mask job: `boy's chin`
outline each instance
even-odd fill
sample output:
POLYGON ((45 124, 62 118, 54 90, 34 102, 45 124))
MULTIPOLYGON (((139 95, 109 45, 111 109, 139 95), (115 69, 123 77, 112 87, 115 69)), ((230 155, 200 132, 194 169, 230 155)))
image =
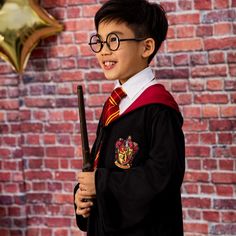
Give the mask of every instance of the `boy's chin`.
POLYGON ((105 74, 106 79, 110 81, 114 81, 120 79, 118 77, 105 74))

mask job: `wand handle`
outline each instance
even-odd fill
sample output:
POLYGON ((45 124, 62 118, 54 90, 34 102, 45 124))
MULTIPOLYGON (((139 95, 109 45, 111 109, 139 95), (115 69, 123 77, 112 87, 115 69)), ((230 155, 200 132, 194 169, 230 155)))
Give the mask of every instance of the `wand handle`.
POLYGON ((78 85, 77 88, 78 101, 79 109, 80 125, 81 137, 82 145, 83 163, 83 168, 82 166, 83 171, 92 171, 93 169, 92 164, 90 158, 90 152, 88 138, 86 120, 85 113, 84 98, 83 93, 83 89, 81 85, 78 85))

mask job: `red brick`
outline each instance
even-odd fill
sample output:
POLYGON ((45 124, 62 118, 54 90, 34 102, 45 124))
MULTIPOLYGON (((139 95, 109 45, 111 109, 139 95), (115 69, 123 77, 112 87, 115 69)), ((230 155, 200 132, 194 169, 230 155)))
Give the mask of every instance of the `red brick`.
POLYGON ((227 0, 215 0, 214 3, 214 7, 217 9, 228 8, 229 6, 229 1, 227 0))
POLYGON ((183 113, 184 117, 189 118, 200 118, 201 116, 201 108, 199 107, 184 107, 183 113))
POLYGON ((100 5, 94 5, 86 6, 86 5, 82 7, 82 13, 84 17, 94 17, 94 16, 99 8, 100 8, 100 5))
POLYGON ((209 130, 212 131, 232 131, 232 130, 234 126, 233 122, 229 120, 210 120, 209 123, 210 127, 209 125, 209 130))
POLYGON ((209 25, 200 25, 197 27, 196 34, 199 38, 200 37, 212 36, 213 34, 213 26, 209 25))
POLYGON ((18 100, 8 99, 1 99, 0 102, 0 109, 11 110, 15 110, 19 108, 19 102, 18 100))
POLYGON ((214 209, 226 209, 230 210, 235 209, 236 200, 234 199, 216 199, 213 201, 213 205, 214 209))
POLYGON ((79 19, 77 20, 68 20, 68 21, 64 23, 65 29, 67 32, 74 31, 81 31, 94 30, 94 24, 92 19, 79 19))
POLYGON ((172 83, 172 91, 179 92, 183 92, 187 91, 187 85, 186 81, 182 82, 180 81, 176 82, 178 81, 172 83))
POLYGON ((200 21, 200 17, 199 13, 189 14, 185 13, 187 14, 175 15, 177 14, 169 14, 168 18, 170 26, 171 25, 188 24, 198 24, 200 21))
POLYGON ((40 144, 40 139, 39 135, 30 135, 32 134, 28 135, 27 134, 26 141, 27 144, 38 145, 40 144))
POLYGON ((226 212, 222 212, 221 215, 222 215, 221 217, 223 221, 224 222, 231 223, 232 221, 232 223, 236 222, 236 212, 234 211, 228 211, 226 212))
POLYGON ((190 219, 199 219, 200 221, 201 217, 201 212, 196 210, 188 210, 188 215, 190 219))
POLYGON ((208 211, 203 211, 203 219, 209 222, 219 222, 220 218, 220 216, 219 212, 214 211, 216 212, 208 211))
POLYGON ((206 65, 208 63, 207 60, 207 55, 205 54, 194 54, 192 55, 191 56, 191 63, 194 65, 206 65))
POLYGON ((62 59, 61 62, 61 67, 64 69, 72 69, 76 68, 76 60, 72 58, 64 58, 66 59, 62 59))
POLYGON ((4 172, 0 173, 0 180, 3 181, 10 181, 11 179, 11 174, 9 173, 4 172))
POLYGON ((213 170, 217 169, 217 164, 216 160, 212 159, 206 159, 204 160, 203 161, 203 169, 208 170, 213 170))
POLYGON ((204 42, 204 46, 205 50, 209 50, 218 49, 216 50, 224 49, 228 49, 235 48, 236 46, 235 38, 231 37, 226 38, 224 37, 225 38, 211 39, 213 38, 209 39, 205 39, 204 42))
POLYGON ((222 91, 224 86, 223 81, 221 80, 208 80, 207 83, 207 90, 216 91, 222 91))
POLYGON ((55 135, 51 135, 47 134, 49 135, 44 135, 44 144, 55 144, 56 139, 55 135))
POLYGON ((63 119, 63 113, 62 115, 63 111, 49 111, 49 119, 51 122, 56 121, 62 121, 63 119))
POLYGON ((211 194, 214 194, 215 190, 213 185, 209 185, 206 184, 202 185, 201 185, 200 189, 200 193, 203 194, 209 194, 207 195, 211 194))
POLYGON ((25 123, 21 124, 21 131, 25 133, 30 133, 28 132, 37 133, 41 133, 43 129, 43 128, 42 124, 38 123, 25 123))
POLYGON ((69 158, 74 157, 74 148, 72 147, 47 147, 46 150, 46 156, 49 157, 64 157, 69 158))
POLYGON ((48 193, 28 193, 27 195, 27 199, 28 203, 50 203, 52 200, 52 194, 48 193))
POLYGON ((67 14, 68 18, 76 18, 81 16, 81 8, 69 7, 67 9, 67 14))
POLYGON ((220 77, 225 76, 226 76, 227 72, 227 68, 224 66, 212 66, 202 67, 198 66, 200 67, 196 67, 192 69, 192 77, 212 77, 219 76, 217 77, 222 76, 220 77))
POLYGON ((175 38, 175 33, 176 35, 175 30, 175 28, 170 25, 168 29, 167 35, 167 39, 171 39, 175 38))
POLYGON ((45 167, 47 168, 54 169, 58 169, 59 167, 59 161, 57 160, 51 159, 47 159, 43 162, 45 162, 45 167))
POLYGON ((73 132, 73 125, 69 123, 54 123, 50 124, 45 127, 45 131, 49 132, 50 133, 69 133, 73 132))
POLYGON ((200 143, 203 144, 215 144, 216 142, 216 134, 212 133, 204 133, 200 134, 200 143))
POLYGON ((224 185, 217 185, 216 188, 216 192, 219 196, 232 197, 233 195, 233 191, 234 193, 232 186, 224 185))
POLYGON ((64 110, 63 115, 65 121, 77 121, 78 119, 78 115, 77 111, 73 110, 67 110, 69 111, 65 111, 64 110))
POLYGON ((231 23, 219 23, 215 25, 214 28, 214 34, 217 35, 231 35, 232 33, 232 27, 231 23))
POLYGON ((183 205, 184 207, 195 208, 203 208, 201 209, 209 208, 211 204, 211 199, 207 198, 196 198, 190 197, 186 198, 185 197, 181 198, 183 199, 183 205))
POLYGON ((185 133, 185 140, 186 144, 195 144, 199 143, 199 134, 195 133, 185 133))
POLYGON ((45 179, 49 180, 52 179, 52 173, 49 171, 41 171, 43 170, 38 171, 34 170, 36 171, 28 171, 25 173, 26 179, 32 180, 32 179, 36 180, 34 179, 41 180, 47 180, 45 179))
POLYGON ((236 182, 236 174, 234 173, 212 173, 212 181, 215 183, 230 183, 235 184, 236 182))
POLYGON ((56 57, 54 58, 60 57, 58 58, 77 56, 78 54, 78 48, 75 46, 68 46, 66 47, 62 46, 58 47, 60 46, 52 48, 49 52, 51 58, 52 57, 56 57))
POLYGON ((212 9, 212 5, 211 0, 207 0, 203 1, 199 0, 194 0, 194 8, 200 10, 208 10, 212 9))
POLYGON ((194 223, 187 223, 189 224, 184 224, 184 232, 190 232, 194 233, 197 232, 195 233, 206 234, 208 231, 208 224, 194 223))
POLYGON ((46 184, 44 183, 33 183, 33 185, 32 190, 35 191, 46 191, 47 189, 46 188, 46 184))
POLYGON ((228 103, 228 96, 223 94, 203 94, 201 95, 196 95, 194 98, 195 103, 200 104, 198 103, 203 104, 224 104, 228 103))
POLYGON ((185 183, 184 186, 186 193, 191 194, 197 194, 198 192, 198 186, 192 183, 190 184, 185 183))
POLYGON ((189 71, 188 69, 180 68, 178 69, 174 69, 176 70, 170 69, 159 69, 156 74, 157 74, 158 78, 163 79, 171 79, 171 78, 175 79, 179 78, 180 79, 187 79, 189 76, 189 71))
POLYGON ((44 155, 44 148, 42 147, 24 147, 22 148, 24 155, 25 156, 30 157, 28 156, 39 157, 43 157, 44 155))
POLYGON ((186 119, 184 123, 184 130, 187 131, 204 131, 208 130, 208 122, 204 120, 192 119, 190 120, 186 119))
POLYGON ((195 33, 195 28, 192 26, 180 26, 178 27, 177 28, 177 38, 193 38, 195 33))
POLYGON ((65 203, 71 204, 73 201, 73 195, 69 194, 56 194, 54 195, 55 203, 63 204, 67 204, 65 203))
POLYGON ((232 171, 234 170, 234 164, 233 160, 229 160, 225 159, 226 160, 219 160, 219 168, 223 170, 232 171))
POLYGON ((205 23, 218 22, 231 21, 231 19, 235 18, 235 11, 232 9, 224 9, 220 11, 215 10, 217 11, 209 11, 204 14, 203 15, 203 22, 205 23))
POLYGON ((42 159, 30 159, 29 161, 28 159, 28 164, 31 170, 32 169, 40 169, 42 167, 43 163, 42 159))
POLYGON ((179 0, 179 5, 180 9, 184 10, 188 10, 192 9, 192 1, 186 0, 179 0))
POLYGON ((189 55, 183 54, 175 56, 174 57, 174 65, 178 66, 189 65, 189 61, 188 56, 189 55))
POLYGON ((233 142, 233 138, 231 133, 218 133, 218 143, 221 144, 232 144, 233 142))
POLYGON ((221 107, 221 108, 220 112, 222 117, 235 117, 236 115, 236 106, 229 106, 225 107, 221 107))
POLYGON ((202 50, 202 43, 200 39, 187 39, 189 40, 184 40, 176 41, 178 40, 172 41, 174 40, 167 42, 168 52, 176 52, 187 51, 191 51, 202 50))
POLYGON ((236 65, 229 65, 229 72, 230 76, 231 76, 235 77, 236 75, 236 65))
POLYGON ((236 63, 236 52, 228 52, 227 57, 227 62, 230 63, 236 63))
POLYGON ((219 117, 219 107, 217 106, 209 106, 207 105, 203 107, 202 113, 203 117, 208 118, 206 117, 211 118, 215 118, 219 117))
POLYGON ((186 182, 197 182, 201 181, 202 182, 208 182, 209 180, 209 174, 205 172, 206 173, 190 172, 186 172, 185 174, 185 178, 184 178, 186 182))
POLYGON ((189 86, 192 92, 193 91, 204 91, 205 89, 205 83, 201 80, 193 80, 195 81, 190 81, 189 86))
POLYGON ((212 64, 220 64, 225 62, 225 56, 223 52, 213 52, 215 51, 209 53, 209 63, 212 64))
POLYGON ((70 225, 70 219, 64 217, 60 218, 59 217, 55 217, 53 218, 47 218, 46 221, 46 225, 49 227, 69 227, 70 225))
POLYGON ((201 161, 198 159, 194 159, 194 160, 189 158, 189 156, 187 162, 187 167, 189 170, 192 169, 197 170, 201 170, 201 161))

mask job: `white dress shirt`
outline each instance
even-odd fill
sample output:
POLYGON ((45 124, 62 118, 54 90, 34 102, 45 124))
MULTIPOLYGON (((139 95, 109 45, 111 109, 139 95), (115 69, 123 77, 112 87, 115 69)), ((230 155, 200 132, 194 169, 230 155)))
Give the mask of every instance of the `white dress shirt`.
POLYGON ((124 83, 125 84, 120 85, 119 81, 116 82, 115 87, 115 88, 120 87, 126 92, 127 96, 121 100, 120 104, 119 105, 120 113, 121 115, 142 93, 142 92, 152 85, 157 84, 157 81, 150 67, 148 67, 133 76, 124 83))

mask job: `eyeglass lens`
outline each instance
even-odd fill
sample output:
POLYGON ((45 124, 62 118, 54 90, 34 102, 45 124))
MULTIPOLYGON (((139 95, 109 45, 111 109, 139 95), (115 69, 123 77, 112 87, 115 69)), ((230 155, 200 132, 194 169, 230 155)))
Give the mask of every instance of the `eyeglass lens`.
POLYGON ((90 45, 91 49, 95 52, 100 52, 102 49, 104 45, 104 43, 106 43, 109 49, 113 51, 114 51, 118 49, 120 44, 120 40, 118 36, 114 33, 112 33, 107 35, 106 41, 102 41, 99 35, 93 35, 90 40, 90 45))

